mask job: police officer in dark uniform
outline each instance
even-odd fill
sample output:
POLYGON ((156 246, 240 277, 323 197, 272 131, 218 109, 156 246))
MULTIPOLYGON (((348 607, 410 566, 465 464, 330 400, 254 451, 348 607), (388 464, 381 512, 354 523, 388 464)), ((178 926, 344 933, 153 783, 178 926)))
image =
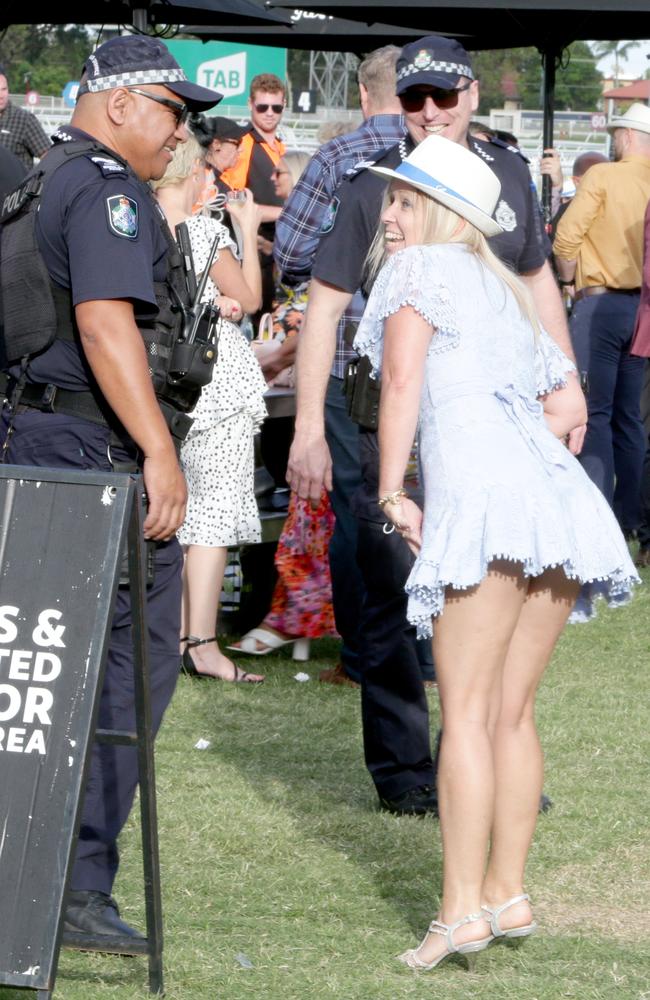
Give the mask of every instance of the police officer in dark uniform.
MULTIPOLYGON (((178 671, 181 553, 175 534, 185 515, 186 489, 175 446, 192 423, 186 415, 201 389, 187 386, 168 392, 164 361, 179 332, 173 297, 183 298, 175 243, 145 182, 162 176, 177 144, 187 139, 185 123, 189 111, 203 111, 217 103, 221 95, 190 83, 162 42, 145 36, 116 37, 100 46, 85 63, 72 123, 54 135, 55 145, 12 197, 6 199, 2 220, 1 264, 8 402, 3 411, 4 460, 14 464, 109 471, 142 471, 148 503, 144 535, 155 548, 153 581, 147 590, 151 669, 152 722, 156 731, 174 690, 178 671), (32 239, 32 253, 20 255, 32 239)), ((94 745, 63 929, 103 936, 141 936, 121 920, 111 892, 118 864, 117 837, 129 814, 138 781, 136 749, 94 745)), ((103 728, 132 731, 135 725, 129 588, 119 587, 97 725, 103 728)))
MULTIPOLYGON (((436 811, 435 770, 431 752, 427 703, 415 645, 415 631, 407 624, 404 586, 414 558, 402 538, 384 534, 385 519, 378 506, 378 446, 375 432, 366 428, 361 435, 361 462, 363 482, 353 504, 359 523, 358 560, 367 591, 360 631, 364 755, 383 808, 399 814, 420 814, 436 811)), ((428 134, 438 134, 464 144, 489 164, 501 181, 502 194, 494 216, 505 232, 491 240, 492 249, 527 281, 544 324, 568 355, 572 355, 562 303, 547 261, 548 249, 536 193, 525 159, 517 149, 500 140, 481 142, 468 136, 468 125, 479 103, 478 87, 467 51, 455 40, 430 35, 405 46, 397 63, 397 90, 406 118, 408 137, 373 161, 394 169, 428 134)), ((320 241, 313 268, 309 310, 301 335, 298 358, 298 427, 301 398, 318 391, 318 357, 328 356, 322 342, 332 336, 338 316, 356 290, 363 287, 364 263, 378 227, 385 184, 363 167, 339 187, 333 227, 320 241)), ((326 445, 311 438, 307 446, 295 439, 290 468, 291 486, 304 496, 316 497, 328 474, 326 445)))

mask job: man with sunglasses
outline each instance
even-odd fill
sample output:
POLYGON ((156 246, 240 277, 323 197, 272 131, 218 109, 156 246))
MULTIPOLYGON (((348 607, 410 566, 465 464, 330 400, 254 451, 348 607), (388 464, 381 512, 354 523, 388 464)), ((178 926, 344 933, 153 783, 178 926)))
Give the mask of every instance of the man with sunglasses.
MULTIPOLYGON (((404 586, 414 557, 402 539, 382 533, 385 519, 378 505, 378 449, 375 431, 361 428, 360 458, 363 482, 352 503, 358 522, 357 560, 367 588, 359 638, 365 759, 383 808, 399 814, 420 814, 435 811, 435 771, 431 752, 427 704, 413 631, 407 624, 404 586)), ((503 186, 495 217, 505 232, 490 241, 493 250, 526 280, 545 326, 568 354, 572 354, 562 302, 547 261, 549 247, 544 231, 537 196, 524 157, 515 149, 496 139, 484 143, 468 136, 469 123, 479 104, 479 93, 468 53, 456 40, 430 35, 405 46, 397 63, 397 89, 409 132, 406 138, 373 160, 393 169, 428 135, 436 134, 465 145, 493 169, 503 186)), ((324 432, 323 409, 328 378, 336 343, 336 324, 357 289, 363 289, 364 262, 378 227, 385 184, 366 169, 360 169, 339 187, 334 223, 320 241, 312 271, 309 304, 298 347, 296 432, 290 456, 288 479, 295 492, 316 502, 323 484, 331 490, 332 464, 324 432)))
POLYGON ((274 293, 273 262, 270 250, 275 234, 275 222, 282 211, 283 199, 277 196, 273 182, 273 172, 287 149, 277 133, 285 106, 285 86, 275 74, 260 74, 251 81, 248 101, 251 117, 251 125, 243 137, 236 164, 221 174, 221 181, 235 190, 250 189, 256 203, 260 209, 262 222, 259 229, 260 243, 265 249, 260 252, 263 286, 263 300, 260 314, 271 310, 274 293))
MULTIPOLYGON (((220 101, 220 94, 191 83, 161 41, 145 36, 123 36, 104 43, 86 60, 72 122, 55 133, 55 145, 4 205, 1 274, 25 227, 15 225, 32 211, 37 249, 24 256, 25 279, 2 288, 5 317, 3 355, 13 362, 4 386, 9 402, 3 411, 1 440, 8 443, 7 462, 58 468, 142 473, 149 506, 143 528, 153 550, 154 574, 147 588, 152 726, 157 730, 178 678, 181 551, 174 534, 184 519, 186 492, 175 445, 185 418, 182 395, 170 403, 164 396, 170 340, 178 335, 174 293, 187 296, 169 251, 174 241, 146 183, 163 175, 178 144, 187 141, 186 120, 189 112, 206 110, 220 101), (44 321, 20 332, 29 344, 16 351, 21 317, 21 295, 44 321), (54 331, 42 339, 41 328, 54 331)), ((112 950, 111 939, 142 936, 122 921, 111 893, 118 864, 117 838, 129 814, 138 781, 136 748, 93 746, 65 915, 64 936, 77 943, 89 934, 112 950)), ((119 587, 99 708, 98 726, 123 731, 134 730, 133 661, 129 589, 119 587)))

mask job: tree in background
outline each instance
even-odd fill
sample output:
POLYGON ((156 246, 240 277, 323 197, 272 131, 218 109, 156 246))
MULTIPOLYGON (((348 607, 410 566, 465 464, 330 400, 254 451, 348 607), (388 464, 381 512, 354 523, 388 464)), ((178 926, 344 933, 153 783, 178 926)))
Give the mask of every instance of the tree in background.
POLYGON ((640 46, 641 42, 637 40, 623 41, 599 41, 594 43, 594 53, 598 61, 607 57, 614 57, 614 72, 613 87, 618 86, 620 71, 620 63, 627 61, 631 50, 640 46))
MULTIPOLYGON (((493 108, 503 107, 504 99, 518 99, 524 108, 533 109, 542 108, 543 68, 539 52, 532 47, 473 53, 472 58, 475 71, 481 83, 481 101, 478 114, 485 115, 493 108)), ((563 110, 595 110, 601 98, 602 88, 601 76, 596 67, 597 58, 585 42, 579 41, 569 46, 562 63, 556 73, 555 106, 563 110)))
POLYGON ((89 50, 89 35, 83 25, 45 25, 10 25, 0 37, 0 63, 7 73, 10 93, 22 93, 28 89, 33 89, 44 95, 59 96, 67 81, 78 79, 89 50))

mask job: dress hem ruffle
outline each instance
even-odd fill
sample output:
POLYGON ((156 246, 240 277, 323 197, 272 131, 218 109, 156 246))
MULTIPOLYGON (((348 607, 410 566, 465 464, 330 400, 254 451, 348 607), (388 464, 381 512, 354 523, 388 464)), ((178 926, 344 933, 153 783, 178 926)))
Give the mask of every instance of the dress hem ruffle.
MULTIPOLYGON (((590 577, 581 575, 570 558, 548 563, 539 563, 529 557, 497 552, 483 557, 481 572, 478 578, 463 581, 447 580, 438 580, 435 584, 429 583, 408 582, 406 588, 409 598, 407 617, 410 623, 415 626, 418 639, 432 637, 432 619, 441 615, 444 610, 446 588, 451 587, 457 590, 467 590, 479 584, 486 576, 490 562, 502 560, 523 565, 524 577, 534 578, 551 569, 562 568, 568 579, 577 580, 582 586, 579 600, 582 614, 581 621, 587 621, 594 616, 593 603, 598 597, 606 600, 609 607, 619 607, 629 603, 633 595, 632 586, 641 582, 639 577, 627 575, 622 565, 604 577, 590 577), (414 610, 413 605, 417 605, 418 609, 414 610)), ((430 573, 439 567, 427 560, 421 560, 414 572, 427 566, 430 573)))

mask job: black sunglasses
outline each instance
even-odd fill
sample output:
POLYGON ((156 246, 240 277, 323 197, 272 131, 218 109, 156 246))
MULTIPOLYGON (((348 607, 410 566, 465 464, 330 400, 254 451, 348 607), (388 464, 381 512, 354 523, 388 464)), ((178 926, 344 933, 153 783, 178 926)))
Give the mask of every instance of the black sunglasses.
POLYGON ((281 114, 284 109, 284 104, 277 104, 259 103, 255 105, 255 110, 259 113, 263 113, 268 112, 269 108, 276 114, 281 114))
POLYGON ((460 94, 470 88, 472 81, 468 82, 456 88, 446 89, 434 87, 423 89, 415 87, 408 89, 399 96, 403 109, 407 112, 416 112, 422 110, 426 101, 429 96, 440 109, 450 109, 456 107, 460 94))
POLYGON ((186 105, 176 101, 155 95, 134 87, 126 88, 131 92, 149 99, 170 109, 175 114, 177 126, 181 126, 185 124, 190 114, 190 110, 186 105))

